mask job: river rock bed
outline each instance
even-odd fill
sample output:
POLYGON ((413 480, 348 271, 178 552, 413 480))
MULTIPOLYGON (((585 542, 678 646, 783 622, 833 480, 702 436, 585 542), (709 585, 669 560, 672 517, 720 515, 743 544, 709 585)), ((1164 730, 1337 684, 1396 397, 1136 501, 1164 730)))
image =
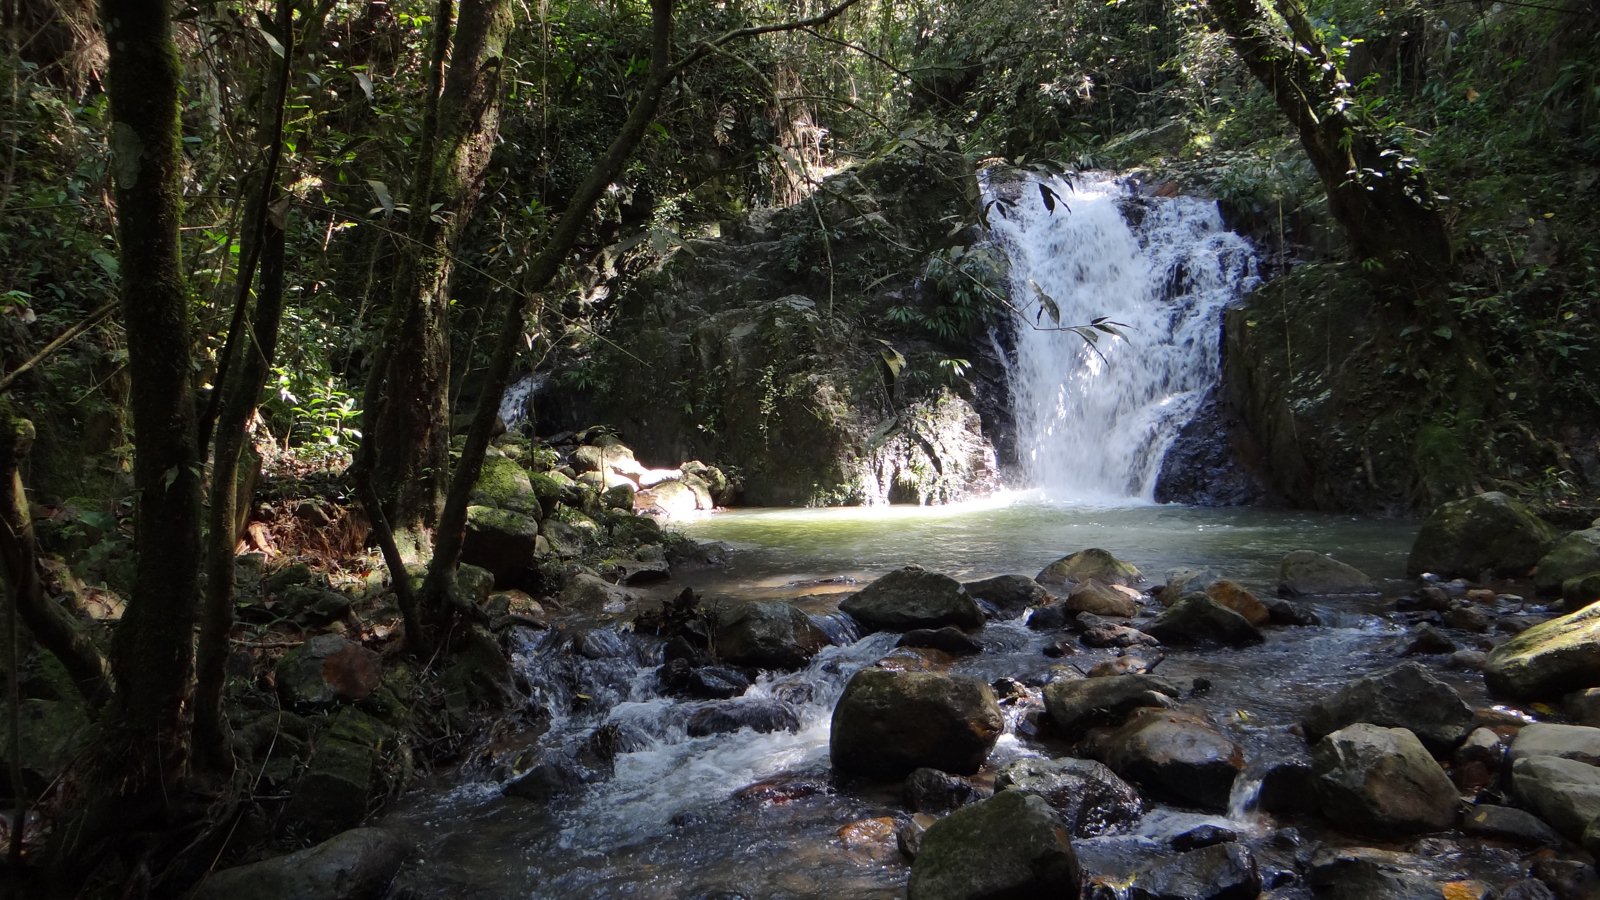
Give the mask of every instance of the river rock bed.
POLYGON ((546 729, 486 754, 463 773, 466 782, 391 818, 419 846, 419 858, 401 876, 403 896, 901 896, 944 897, 1008 890, 1094 897, 1589 897, 1597 882, 1583 844, 1595 782, 1587 781, 1600 728, 1528 724, 1537 718, 1583 722, 1586 694, 1524 710, 1493 703, 1479 673, 1493 647, 1559 611, 1534 599, 1529 585, 1425 578, 1398 596, 1314 553, 1287 559, 1279 587, 1294 600, 1257 596, 1222 572, 1175 571, 1155 586, 1131 566, 1107 578, 1010 575, 961 584, 927 571, 892 573, 881 586, 838 579, 790 602, 812 625, 683 596, 640 621, 561 622, 528 636, 518 666, 549 715, 546 729), (912 578, 937 586, 927 620, 856 618, 842 611, 912 578), (779 623, 761 634, 774 669, 745 668, 717 657, 722 625, 754 619, 779 623), (1134 604, 1133 617, 1070 609, 1091 582, 1134 604), (1306 564, 1353 594, 1304 591, 1306 564), (963 596, 985 614, 981 628, 950 624, 963 596), (1013 792, 1038 799, 994 817, 978 812, 1013 792), (848 713, 861 680, 873 681, 869 716, 848 713), (1027 831, 1042 806, 1055 831, 1027 831), (927 709, 948 711, 942 739, 927 709), (987 820, 1020 832, 985 836, 987 820), (971 744, 950 758, 951 733, 971 744), (1175 609, 1199 612, 1171 628, 1175 609), (921 710, 895 722, 893 710, 921 710))

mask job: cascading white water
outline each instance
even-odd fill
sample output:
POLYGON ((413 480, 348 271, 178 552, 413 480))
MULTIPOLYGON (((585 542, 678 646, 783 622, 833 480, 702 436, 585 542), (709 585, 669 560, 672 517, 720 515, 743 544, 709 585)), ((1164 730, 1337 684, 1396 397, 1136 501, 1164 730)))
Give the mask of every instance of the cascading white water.
POLYGON ((1124 178, 1086 173, 1067 183, 1059 178, 1016 185, 986 185, 987 195, 1016 201, 990 208, 992 232, 1010 259, 1012 301, 1025 315, 1016 317, 1014 352, 1008 366, 1022 466, 1027 484, 1053 498, 1093 502, 1150 501, 1165 452, 1218 376, 1221 310, 1256 283, 1254 252, 1244 239, 1225 230, 1214 201, 1140 196, 1124 178), (1126 337, 1116 340, 1105 334, 1092 346, 1070 331, 1057 330, 1048 312, 1039 318, 1041 291, 1057 304, 1060 326, 1082 325, 1107 316, 1126 337), (1051 211, 1040 193, 1042 183, 1059 199, 1051 211))

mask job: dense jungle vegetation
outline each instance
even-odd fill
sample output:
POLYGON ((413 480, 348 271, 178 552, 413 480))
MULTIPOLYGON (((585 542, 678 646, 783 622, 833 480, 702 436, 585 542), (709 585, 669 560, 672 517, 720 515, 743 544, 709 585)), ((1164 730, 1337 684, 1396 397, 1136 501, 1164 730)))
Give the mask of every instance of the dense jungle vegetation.
MULTIPOLYGON (((509 0, 0 0, 0 545, 8 614, 4 798, 38 828, 7 828, 8 886, 21 893, 174 896, 223 855, 246 813, 253 773, 236 769, 240 652, 264 650, 235 590, 236 551, 251 522, 279 509, 278 541, 315 552, 392 607, 398 627, 367 639, 406 663, 419 694, 453 658, 483 652, 482 615, 457 580, 469 507, 495 436, 500 395, 518 374, 548 373, 555 405, 620 390, 630 322, 647 319, 671 265, 781 209, 792 266, 818 286, 809 320, 824 342, 867 341, 870 380, 895 381, 893 403, 971 387, 989 325, 1013 313, 995 299, 977 242, 984 209, 966 186, 981 165, 1054 173, 1104 167, 1219 200, 1231 224, 1257 241, 1270 282, 1229 324, 1231 390, 1270 477, 1290 503, 1410 513, 1479 489, 1497 488, 1555 507, 1593 504, 1600 466, 1600 0, 1489 3, 1454 0, 912 0, 516 2, 509 0), (829 177, 878 165, 966 199, 906 231, 873 210, 842 213, 855 199, 829 177), (71 750, 40 762, 23 749, 44 739, 22 709, 72 701, 71 750), (304 504, 337 506, 343 534, 305 526, 304 504)), ((715 427, 692 383, 662 395, 715 427)), ((245 827, 258 844, 304 837, 245 827)), ((460 747, 471 719, 455 718, 444 729, 460 747)))

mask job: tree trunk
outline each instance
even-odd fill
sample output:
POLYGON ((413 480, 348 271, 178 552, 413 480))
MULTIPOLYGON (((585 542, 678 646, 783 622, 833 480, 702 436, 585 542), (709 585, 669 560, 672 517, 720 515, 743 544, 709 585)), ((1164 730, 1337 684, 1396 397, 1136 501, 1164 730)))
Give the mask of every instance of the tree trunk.
POLYGON ((82 838, 91 841, 165 807, 189 762, 189 722, 193 669, 193 635, 201 555, 200 524, 201 473, 195 438, 195 394, 191 380, 191 317, 180 267, 181 173, 178 61, 167 0, 103 0, 102 15, 110 49, 109 99, 113 123, 111 134, 120 244, 120 276, 134 432, 137 558, 133 591, 110 648, 116 695, 99 737, 90 816, 82 838))
POLYGON ((430 117, 437 124, 434 137, 422 143, 411 205, 410 246, 403 249, 394 288, 381 393, 367 398, 378 407, 369 432, 362 437, 373 445, 371 476, 403 553, 418 559, 432 543, 425 535, 437 522, 448 479, 450 345, 448 333, 449 286, 454 269, 454 252, 477 204, 499 128, 502 52, 511 25, 510 0, 463 0, 455 29, 448 69, 430 117))
POLYGON ((222 704, 229 636, 234 623, 233 606, 234 561, 238 534, 238 472, 247 421, 255 409, 274 357, 283 305, 286 203, 273 208, 283 143, 284 113, 295 50, 290 0, 279 0, 277 26, 285 44, 264 109, 271 124, 265 135, 266 154, 246 212, 245 233, 247 242, 238 276, 235 323, 226 343, 216 389, 217 428, 213 457, 211 502, 207 522, 205 602, 197 651, 194 745, 198 763, 216 771, 232 771, 222 704), (252 327, 243 326, 258 262, 261 274, 252 327))
MULTIPOLYGON (((594 207, 629 160, 654 118, 666 89, 677 74, 670 59, 674 0, 652 0, 652 55, 647 79, 619 133, 580 185, 539 255, 530 265, 526 281, 530 292, 542 290, 555 278, 594 207)), ((505 296, 501 328, 465 444, 452 479, 445 508, 438 527, 438 541, 423 588, 424 604, 436 614, 447 609, 464 535, 469 495, 480 471, 494 427, 500 393, 505 389, 517 352, 526 308, 520 296, 505 296)))
POLYGON ((32 423, 16 415, 5 401, 0 399, 0 580, 9 587, 11 608, 40 645, 59 660, 84 698, 98 708, 110 695, 110 674, 104 656, 68 613, 43 595, 37 576, 34 534, 20 471, 35 437, 32 423))
POLYGON ((1270 92, 1281 111, 1297 129, 1302 144, 1325 189, 1331 213, 1340 224, 1358 257, 1382 264, 1391 278, 1407 278, 1419 287, 1419 300, 1450 270, 1452 255, 1447 229, 1433 202, 1432 192, 1421 172, 1401 162, 1403 156, 1358 119, 1347 84, 1293 0, 1277 0, 1275 7, 1290 29, 1285 34, 1258 0, 1207 0, 1207 5, 1254 77, 1270 92))

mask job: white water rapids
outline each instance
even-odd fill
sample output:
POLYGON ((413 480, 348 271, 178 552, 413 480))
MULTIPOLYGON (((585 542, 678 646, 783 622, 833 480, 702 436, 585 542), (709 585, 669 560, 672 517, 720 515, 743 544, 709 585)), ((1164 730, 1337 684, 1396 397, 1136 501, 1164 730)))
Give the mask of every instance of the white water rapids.
POLYGON ((1221 310, 1256 284, 1254 252, 1243 238, 1225 230, 1214 201, 1141 196, 1126 180, 1099 173, 1020 184, 986 185, 987 196, 1015 198, 1015 205, 990 207, 991 231, 1010 259, 1012 303, 1025 313, 1015 319, 1014 352, 1008 367, 1024 482, 1054 499, 1095 502, 1150 502, 1162 459, 1181 426, 1188 422, 1219 374, 1221 310), (1040 291, 1058 307, 1060 326, 1085 325, 1103 316, 1118 324, 1123 340, 1102 332, 1092 346, 1076 333, 1057 329, 1048 311, 1041 316, 1040 291), (1040 192, 1041 183, 1059 199, 1050 210, 1040 192))

